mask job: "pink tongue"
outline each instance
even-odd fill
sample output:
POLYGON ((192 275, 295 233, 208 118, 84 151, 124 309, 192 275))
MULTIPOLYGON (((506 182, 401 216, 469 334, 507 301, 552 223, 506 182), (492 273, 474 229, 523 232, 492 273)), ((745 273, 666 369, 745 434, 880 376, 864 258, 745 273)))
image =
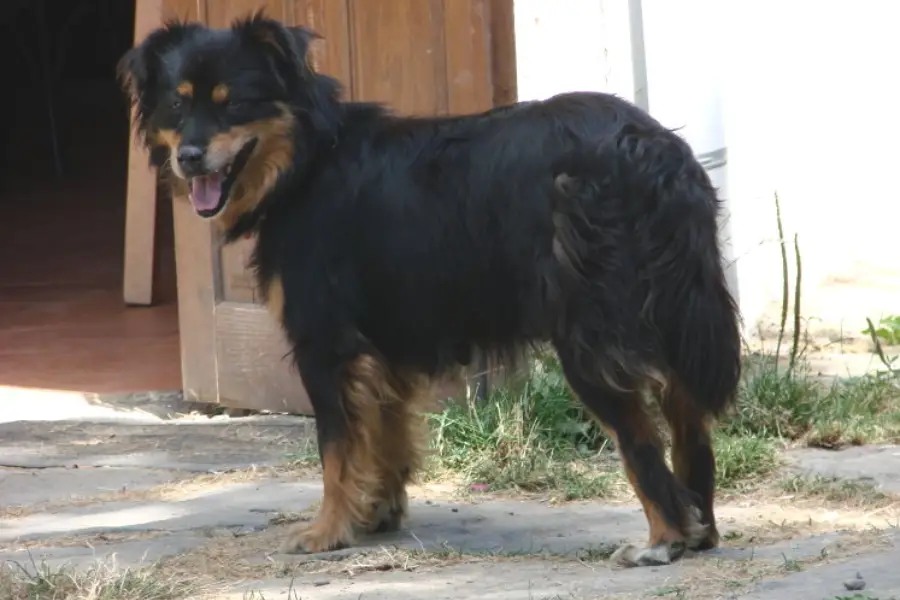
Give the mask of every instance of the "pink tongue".
POLYGON ((222 178, 220 174, 211 174, 209 175, 193 177, 191 181, 191 196, 193 204, 196 210, 205 211, 215 209, 218 205, 221 196, 222 186, 222 178))

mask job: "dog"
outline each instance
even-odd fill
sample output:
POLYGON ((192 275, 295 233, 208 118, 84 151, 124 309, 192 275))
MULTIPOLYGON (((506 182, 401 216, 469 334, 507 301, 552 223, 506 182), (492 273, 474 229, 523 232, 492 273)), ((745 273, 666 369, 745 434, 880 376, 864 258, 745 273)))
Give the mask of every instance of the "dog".
POLYGON ((313 69, 309 51, 318 34, 254 13, 221 30, 190 22, 168 21, 120 59, 119 73, 134 107, 134 128, 177 194, 189 196, 198 217, 218 223, 226 242, 255 235, 251 265, 264 300, 283 330, 314 409, 324 486, 322 505, 312 522, 290 530, 281 550, 316 553, 354 545, 357 534, 398 530, 408 510, 407 487, 422 467, 430 384, 467 366, 475 353, 502 361, 535 344, 554 348, 569 386, 614 439, 649 526, 648 545, 622 545, 615 558, 628 566, 667 564, 691 550, 711 549, 720 541, 714 516, 715 458, 710 435, 714 420, 733 404, 741 373, 740 314, 725 282, 717 232, 720 201, 710 179, 683 139, 628 101, 603 93, 575 92, 461 116, 400 117, 381 104, 343 101, 341 83, 313 69), (671 430, 673 470, 666 466, 660 432, 646 411, 648 394, 657 400, 671 430))

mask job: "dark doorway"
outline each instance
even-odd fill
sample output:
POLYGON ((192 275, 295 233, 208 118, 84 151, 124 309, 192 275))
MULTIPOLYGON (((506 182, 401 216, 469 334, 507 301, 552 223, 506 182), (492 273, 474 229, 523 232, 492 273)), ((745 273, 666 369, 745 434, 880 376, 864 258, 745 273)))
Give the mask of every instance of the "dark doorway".
POLYGON ((166 201, 160 203, 157 221, 157 262, 154 307, 127 308, 122 300, 125 200, 129 139, 128 105, 116 82, 115 67, 120 56, 133 44, 134 2, 123 0, 4 0, 0 13, 0 72, 5 79, 0 118, 0 332, 0 385, 100 392, 117 392, 181 387, 171 209, 166 201))

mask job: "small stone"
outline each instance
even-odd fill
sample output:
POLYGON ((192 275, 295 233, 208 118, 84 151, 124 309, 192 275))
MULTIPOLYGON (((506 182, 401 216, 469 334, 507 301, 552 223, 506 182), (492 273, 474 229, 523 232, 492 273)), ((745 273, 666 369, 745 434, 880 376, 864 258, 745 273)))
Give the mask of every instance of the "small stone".
POLYGON ((425 500, 425 504, 427 505, 431 505, 434 503, 430 500, 425 500))
POLYGON ((866 583, 861 574, 858 571, 855 578, 853 579, 846 580, 843 584, 846 590, 851 591, 858 591, 862 590, 866 587, 866 583))
POLYGON ((459 509, 457 508, 451 508, 451 512, 456 513, 460 512, 459 511, 459 509))
POLYGON ((322 587, 330 584, 330 580, 317 580, 313 582, 313 586, 316 587, 322 587))

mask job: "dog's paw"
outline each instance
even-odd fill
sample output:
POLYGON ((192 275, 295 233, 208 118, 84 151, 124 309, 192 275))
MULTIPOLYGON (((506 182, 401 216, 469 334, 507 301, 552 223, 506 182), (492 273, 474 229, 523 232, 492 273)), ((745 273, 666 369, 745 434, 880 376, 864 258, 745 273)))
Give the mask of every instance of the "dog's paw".
POLYGON ((399 530, 408 511, 408 496, 405 489, 390 499, 383 499, 377 502, 373 508, 373 516, 370 524, 366 529, 367 533, 374 534, 394 532, 399 530))
POLYGON ((352 536, 345 527, 324 526, 317 522, 307 525, 296 525, 288 533, 287 537, 279 548, 280 553, 295 554, 313 554, 334 551, 349 547, 353 542, 352 536))
POLYGON ((667 565, 682 557, 688 545, 682 541, 662 543, 651 547, 642 548, 631 544, 625 544, 616 550, 610 559, 615 563, 625 567, 639 567, 667 565))
POLYGON ((688 510, 688 515, 687 524, 684 531, 687 548, 694 551, 702 551, 711 549, 717 546, 719 542, 719 535, 717 529, 713 526, 701 522, 702 516, 701 511, 697 508, 692 506, 688 510))

